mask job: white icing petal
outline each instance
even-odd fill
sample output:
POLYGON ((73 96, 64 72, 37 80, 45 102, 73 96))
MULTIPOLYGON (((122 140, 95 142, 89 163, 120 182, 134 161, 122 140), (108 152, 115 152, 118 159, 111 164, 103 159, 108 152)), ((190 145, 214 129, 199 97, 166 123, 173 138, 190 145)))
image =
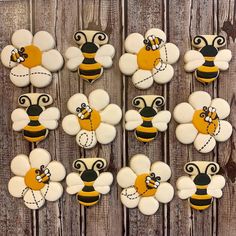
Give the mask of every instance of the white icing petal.
POLYGON ((160 62, 154 69, 153 67, 152 74, 155 81, 156 82, 160 84, 164 84, 168 82, 172 79, 174 74, 174 70, 172 66, 168 64, 160 62))
POLYGON ((174 194, 174 189, 171 184, 167 183, 161 183, 158 187, 157 191, 155 195, 155 197, 158 201, 162 203, 166 203, 170 202, 173 198, 174 194))
POLYGON ((122 204, 126 206, 128 208, 133 208, 137 207, 140 199, 139 194, 134 187, 130 186, 132 187, 125 188, 121 193, 121 196, 120 194, 122 204))
POLYGON ((44 196, 46 200, 51 201, 55 201, 57 200, 62 196, 63 192, 63 188, 61 184, 56 182, 49 182, 49 184, 47 184, 40 190, 42 195, 44 196))
POLYGON ((36 168, 40 169, 41 165, 44 165, 45 168, 49 163, 51 161, 51 157, 50 153, 46 150, 41 148, 37 148, 32 150, 29 156, 30 163, 32 168, 36 168))
POLYGON ((14 85, 16 85, 18 87, 24 87, 28 85, 29 85, 30 81, 29 73, 29 69, 26 67, 20 64, 16 65, 18 66, 12 68, 10 74, 10 79, 14 85))
POLYGON ((51 175, 50 176, 50 181, 57 181, 57 182, 61 181, 65 178, 66 174, 66 172, 65 168, 60 162, 56 161, 53 161, 49 163, 47 167, 49 170, 51 175))
POLYGON ((192 105, 196 110, 198 109, 202 109, 204 105, 205 106, 209 107, 211 103, 211 97, 207 92, 201 91, 198 91, 194 92, 190 95, 188 100, 191 106, 192 105))
POLYGON ((19 48, 30 45, 32 43, 33 37, 32 33, 29 31, 24 29, 20 29, 20 30, 15 31, 12 36, 11 40, 13 45, 18 48, 19 48))
POLYGON ((129 35, 128 36, 125 40, 125 50, 129 53, 137 54, 141 48, 145 46, 143 42, 144 38, 141 34, 137 33, 133 33, 129 35))
POLYGON ((1 53, 1 60, 4 66, 10 68, 14 67, 18 64, 15 62, 11 61, 11 56, 12 50, 15 48, 11 45, 6 45, 8 46, 4 47, 1 53))
POLYGON ((132 77, 132 81, 135 87, 136 87, 140 89, 146 89, 150 87, 153 83, 153 77, 151 71, 139 69, 139 70, 136 71, 132 77))
POLYGON ((83 148, 87 148, 88 149, 94 147, 96 145, 97 141, 96 135, 94 131, 80 130, 81 131, 77 134, 76 138, 76 142, 79 143, 77 144, 83 148))
POLYGON ((137 56, 129 53, 126 53, 122 55, 119 60, 119 67, 122 73, 126 75, 131 75, 135 73, 135 72, 138 68, 137 60, 137 56))
POLYGON ((188 103, 184 102, 179 104, 174 108, 173 115, 175 120, 179 123, 187 123, 191 122, 193 117, 194 111, 193 107, 188 103))
POLYGON ((21 155, 17 155, 11 162, 11 170, 13 173, 14 174, 18 176, 25 176, 25 175, 28 171, 30 169, 30 165, 28 157, 26 155, 20 154, 21 155))
POLYGON ((30 81, 33 86, 38 88, 42 88, 47 86, 51 83, 52 79, 52 75, 50 71, 41 66, 35 66, 37 67, 33 67, 30 71, 30 81))
POLYGON ((233 128, 232 130, 232 125, 227 121, 221 120, 220 119, 219 124, 215 132, 215 134, 214 138, 219 142, 223 142, 229 139, 232 134, 233 128))
POLYGON ((159 204, 157 200, 153 197, 141 197, 140 201, 139 202, 138 207, 141 213, 143 213, 145 215, 151 215, 155 214, 159 207, 159 204))
POLYGON ((172 64, 176 63, 178 61, 180 54, 178 47, 175 44, 171 43, 166 43, 166 44, 162 46, 160 50, 161 58, 165 63, 172 64))
POLYGON ((184 144, 189 144, 193 143, 197 136, 198 132, 197 130, 192 123, 188 123, 190 124, 181 124, 177 126, 176 131, 176 136, 179 141, 184 144))
POLYGON ((79 107, 81 108, 81 104, 84 103, 87 105, 88 105, 88 101, 86 96, 85 95, 81 93, 77 93, 70 97, 70 98, 67 103, 67 107, 70 112, 74 114, 75 114, 79 113, 75 110, 79 107))
POLYGON ((160 38, 160 40, 161 38, 164 44, 166 41, 166 34, 164 33, 165 32, 157 28, 153 28, 151 29, 150 29, 146 32, 145 37, 146 38, 151 35, 153 35, 160 38))
POLYGON ((229 103, 225 100, 221 98, 216 98, 212 100, 211 105, 212 107, 216 108, 216 112, 219 118, 220 119, 224 119, 228 117, 230 113, 230 107, 229 103))
POLYGON ((148 157, 142 154, 138 154, 134 156, 133 156, 131 160, 130 161, 130 166, 133 171, 138 175, 142 174, 143 173, 149 173, 150 171, 151 163, 148 157))
POLYGON ((47 51, 55 47, 55 41, 52 35, 46 31, 39 31, 34 35, 33 40, 33 45, 34 45, 41 49, 41 51, 47 51))
POLYGON ((9 193, 14 197, 18 197, 17 198, 23 197, 27 190, 27 186, 25 184, 24 179, 23 177, 15 176, 13 177, 12 177, 8 183, 8 189, 9 193))
POLYGON ((108 105, 110 100, 109 97, 108 93, 105 90, 101 89, 97 89, 93 91, 89 94, 88 101, 89 99, 89 105, 96 110, 99 111, 103 109, 108 105))
POLYGON ((171 176, 171 170, 169 166, 166 163, 160 161, 154 162, 151 167, 151 172, 156 173, 154 174, 162 178, 161 179, 160 181, 163 182, 167 181, 171 176))
POLYGON ((100 111, 101 121, 109 124, 115 125, 119 123, 122 117, 122 112, 119 106, 115 104, 109 104, 101 113, 100 111))
POLYGON ((95 132, 96 132, 96 136, 99 143, 103 144, 107 144, 111 142, 115 139, 116 135, 116 131, 115 127, 109 124, 103 123, 101 123, 98 128, 97 128, 95 132))
POLYGON ((125 188, 127 188, 133 185, 134 185, 135 181, 137 177, 137 176, 133 171, 131 168, 127 167, 124 167, 120 169, 117 175, 117 181, 120 187, 125 188))
POLYGON ((38 209, 43 206, 45 202, 45 198, 43 196, 40 191, 36 191, 29 189, 25 194, 23 198, 25 204, 28 208, 33 209, 33 210, 38 209))
POLYGON ((68 115, 62 120, 62 127, 65 132, 70 135, 76 135, 80 130, 80 125, 78 119, 79 118, 75 115, 72 114, 68 115))
POLYGON ((196 138, 194 142, 194 145, 197 150, 202 153, 207 153, 213 150, 216 144, 215 138, 214 137, 209 135, 210 134, 203 134, 199 133, 196 138))
POLYGON ((42 65, 48 70, 52 72, 58 71, 58 70, 62 68, 64 62, 63 59, 62 55, 56 50, 54 49, 51 50, 47 52, 44 52, 42 56, 42 65))

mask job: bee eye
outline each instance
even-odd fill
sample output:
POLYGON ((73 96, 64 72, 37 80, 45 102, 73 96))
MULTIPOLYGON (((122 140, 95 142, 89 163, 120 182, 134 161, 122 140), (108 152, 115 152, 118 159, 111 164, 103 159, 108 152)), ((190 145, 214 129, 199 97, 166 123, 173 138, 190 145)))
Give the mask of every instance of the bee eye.
POLYGON ((88 106, 84 103, 82 103, 81 106, 82 108, 86 108, 88 106))
POLYGON ((76 110, 79 114, 81 112, 81 108, 79 107, 77 107, 76 110))

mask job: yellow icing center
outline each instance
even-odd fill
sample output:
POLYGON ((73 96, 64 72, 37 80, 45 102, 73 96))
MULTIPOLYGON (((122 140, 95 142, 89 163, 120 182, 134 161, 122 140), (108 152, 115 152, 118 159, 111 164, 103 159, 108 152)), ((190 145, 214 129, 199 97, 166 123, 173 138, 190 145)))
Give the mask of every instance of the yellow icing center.
POLYGON ((25 67, 30 68, 40 65, 41 65, 42 59, 42 54, 41 50, 37 47, 33 45, 31 45, 24 47, 25 51, 24 52, 27 56, 23 62, 21 62, 25 67))
POLYGON ((39 169, 35 168, 31 168, 26 174, 24 178, 24 183, 25 181, 26 186, 33 190, 41 190, 49 180, 50 179, 49 176, 47 176, 45 172, 39 169))
POLYGON ((196 110, 193 116, 192 122, 195 127, 199 132, 203 134, 207 134, 214 135, 219 123, 219 119, 215 110, 213 111, 210 109, 206 107, 204 107, 204 108, 200 110, 196 110))
POLYGON ((137 57, 137 62, 140 69, 147 70, 152 70, 160 61, 160 51, 158 50, 146 50, 146 47, 144 47, 138 52, 137 57))
POLYGON ((150 182, 148 183, 146 183, 147 179, 150 175, 146 173, 140 175, 136 178, 134 186, 136 187, 137 191, 141 196, 146 197, 155 195, 157 188, 154 188, 155 182, 154 180, 150 180, 150 182))
POLYGON ((79 123, 82 129, 90 131, 93 131, 97 129, 101 122, 101 118, 99 112, 93 109, 91 112, 88 112, 85 108, 82 112, 83 117, 84 115, 83 119, 79 118, 79 123))

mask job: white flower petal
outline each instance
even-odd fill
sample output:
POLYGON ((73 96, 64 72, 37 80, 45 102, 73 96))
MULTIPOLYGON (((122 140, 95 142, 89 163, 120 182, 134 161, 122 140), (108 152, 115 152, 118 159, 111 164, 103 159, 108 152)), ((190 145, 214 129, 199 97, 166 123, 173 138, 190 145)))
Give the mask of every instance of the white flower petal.
POLYGON ((214 138, 219 142, 223 142, 229 139, 232 134, 233 128, 232 130, 232 125, 227 121, 221 120, 220 119, 219 124, 215 132, 215 134, 214 138))
POLYGON ((44 52, 42 55, 42 65, 47 69, 52 72, 58 71, 58 70, 62 68, 64 62, 63 59, 62 55, 56 50, 54 49, 51 50, 47 52, 44 52))
POLYGON ((133 171, 138 175, 145 173, 149 173, 150 171, 151 163, 148 157, 142 154, 138 154, 134 156, 133 156, 130 161, 130 166, 133 171))
POLYGON ((125 188, 129 187, 133 185, 134 185, 135 181, 137 177, 136 175, 131 168, 127 167, 124 167, 120 169, 117 175, 117 181, 120 187, 125 188))
POLYGON ((20 64, 17 65, 17 66, 11 69, 10 75, 10 79, 14 85, 16 85, 18 87, 24 87, 28 85, 29 85, 30 81, 29 73, 29 69, 26 67, 20 64))
POLYGON ((139 202, 138 207, 141 213, 143 213, 145 215, 151 215, 155 214, 159 207, 159 204, 157 200, 153 197, 141 197, 139 202))
POLYGON ((143 42, 144 38, 141 34, 137 33, 133 33, 129 35, 128 36, 125 40, 125 50, 129 53, 137 54, 141 48, 145 46, 143 42))
POLYGON ((33 40, 33 45, 34 45, 41 49, 41 51, 47 51, 55 47, 55 41, 52 35, 46 31, 39 31, 34 35, 33 40))
POLYGON ((126 53, 122 55, 119 60, 119 67, 121 72, 126 75, 131 75, 135 73, 135 72, 138 68, 137 60, 137 56, 129 53, 126 53))
POLYGON ((15 175, 20 176, 25 176, 25 175, 30 168, 30 165, 28 157, 26 155, 20 154, 21 155, 17 155, 11 162, 11 170, 15 175))
POLYGON ((151 172, 160 177, 161 177, 161 182, 167 181, 171 176, 171 170, 169 166, 166 163, 159 161, 155 162, 154 162, 151 167, 151 172))
POLYGON ((16 49, 11 45, 6 45, 8 46, 4 47, 1 53, 1 60, 3 64, 5 67, 12 68, 16 66, 18 64, 15 62, 11 61, 11 54, 13 49, 16 49))
POLYGON ((177 126, 176 131, 176 136, 179 141, 184 144, 189 144, 193 143, 198 133, 197 129, 196 129, 192 123, 188 123, 190 124, 181 124, 177 126))
POLYGON ((158 201, 162 203, 166 203, 170 202, 173 198, 174 194, 174 189, 171 184, 170 184, 166 182, 167 183, 162 183, 158 186, 157 191, 155 195, 155 197, 158 201))
POLYGON ((25 204, 28 208, 33 209, 37 209, 41 208, 44 204, 45 203, 45 199, 42 195, 40 191, 36 191, 29 189, 25 194, 23 198, 25 204))
POLYGON ((64 179, 66 175, 66 171, 64 166, 60 162, 56 161, 53 161, 49 163, 47 167, 49 170, 51 175, 50 176, 50 181, 54 181, 58 182, 63 180, 64 179))
POLYGON ((105 122, 109 124, 115 125, 119 123, 122 117, 122 112, 119 106, 115 104, 109 104, 101 113, 100 111, 101 121, 104 122, 105 122))
POLYGON ((48 86, 51 83, 52 79, 52 74, 47 70, 41 66, 37 66, 30 69, 30 79, 31 83, 34 87, 41 88, 48 86))
POLYGON ((21 29, 16 31, 15 31, 12 36, 11 40, 13 45, 18 48, 19 48, 30 45, 32 44, 33 36, 31 32, 27 30, 23 29, 21 29))
POLYGON ((120 196, 122 204, 126 206, 128 208, 133 208, 137 207, 140 199, 139 194, 134 187, 131 186, 131 187, 126 188, 122 191, 120 196))
POLYGON ((40 191, 41 191, 41 193, 46 200, 51 201, 55 201, 57 200, 62 196, 63 192, 63 188, 61 184, 57 182, 50 182, 50 183, 45 185, 40 191))
POLYGON ((75 110, 79 107, 81 108, 81 104, 84 103, 87 105, 88 105, 88 101, 86 96, 85 95, 81 93, 77 93, 70 97, 70 98, 67 103, 67 107, 70 112, 74 114, 75 114, 79 113, 75 110))
POLYGON ((212 100, 211 105, 212 107, 216 108, 216 112, 219 118, 220 119, 224 119, 228 117, 230 113, 230 107, 229 103, 225 100, 221 98, 216 98, 212 100))
POLYGON ((108 105, 110 100, 109 97, 108 93, 105 90, 101 89, 97 89, 93 91, 89 94, 88 101, 89 99, 89 105, 96 110, 99 111, 103 109, 108 105))
POLYGON ((40 165, 44 165, 45 168, 49 163, 51 161, 51 157, 50 153, 46 150, 41 148, 37 148, 32 150, 29 156, 30 163, 32 168, 38 168, 38 169, 42 166, 40 165))
POLYGON ((187 123, 191 122, 193 118, 194 111, 193 107, 188 103, 184 102, 179 104, 174 108, 173 115, 175 120, 179 123, 187 123))
POLYGON ((154 69, 153 67, 152 74, 155 81, 156 82, 160 84, 164 84, 168 82, 172 79, 174 74, 174 70, 172 66, 168 64, 160 62, 154 69))
POLYGON ((164 62, 169 64, 173 64, 177 62, 179 58, 180 54, 180 52, 178 48, 175 44, 171 43, 167 43, 162 46, 160 50, 161 58, 163 61, 164 62))
POLYGON ((166 41, 166 34, 164 33, 165 32, 157 28, 152 28, 150 29, 146 32, 145 37, 146 38, 149 36, 153 35, 160 38, 160 40, 161 38, 164 44, 166 41))
POLYGON ((210 134, 203 134, 199 133, 196 138, 194 142, 194 145, 197 150, 202 153, 207 153, 213 150, 216 144, 215 138, 214 137, 209 135, 210 134))
POLYGON ((90 131, 84 130, 83 129, 77 134, 76 139, 76 141, 80 147, 87 149, 89 149, 93 147, 97 144, 97 140, 96 135, 94 131, 90 131))
POLYGON ((140 89, 146 89, 152 86, 153 82, 153 77, 151 71, 139 69, 139 70, 136 71, 132 77, 132 81, 135 87, 139 88, 140 89))
POLYGON ((205 106, 209 107, 211 103, 211 97, 207 92, 201 91, 198 91, 194 92, 190 95, 188 100, 191 106, 192 105, 196 110, 198 109, 202 109, 204 105, 205 106))
POLYGON ((65 132, 70 135, 76 135, 80 130, 81 129, 80 126, 78 119, 78 116, 77 116, 73 114, 69 114, 71 115, 67 115, 62 121, 62 127, 65 132))
POLYGON ((98 128, 97 128, 95 132, 96 132, 96 136, 99 143, 104 144, 108 144, 114 140, 116 136, 116 131, 115 127, 109 124, 103 123, 101 123, 98 128))
POLYGON ((17 198, 23 197, 27 190, 27 186, 25 184, 24 179, 23 177, 15 176, 13 177, 12 177, 8 183, 8 189, 9 193, 14 197, 18 197, 17 198))

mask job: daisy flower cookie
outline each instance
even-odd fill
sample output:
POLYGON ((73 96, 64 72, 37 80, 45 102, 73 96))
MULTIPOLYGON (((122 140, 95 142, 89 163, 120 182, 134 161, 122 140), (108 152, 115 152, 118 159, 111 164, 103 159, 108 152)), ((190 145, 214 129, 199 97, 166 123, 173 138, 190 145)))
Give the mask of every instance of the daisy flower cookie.
POLYGON ((188 199, 190 205, 193 209, 201 211, 206 209, 210 207, 213 201, 213 198, 222 198, 222 189, 225 185, 225 178, 221 175, 216 175, 219 171, 220 168, 218 164, 214 162, 202 161, 193 161, 195 162, 190 162, 185 165, 184 169, 186 173, 191 176, 183 176, 178 179, 176 185, 178 190, 178 194, 179 198, 184 199, 188 199))
POLYGON ((155 214, 159 207, 159 202, 163 203, 167 203, 171 201, 174 195, 174 190, 171 184, 167 182, 171 176, 171 170, 169 166, 163 162, 159 161, 155 162, 151 165, 151 163, 148 157, 141 154, 136 154, 130 161, 130 167, 124 167, 118 172, 117 177, 117 181, 119 185, 123 190, 120 195, 122 203, 128 208, 133 208, 138 207, 141 212, 146 215, 151 215, 155 214))
POLYGON ((174 118, 179 124, 176 129, 176 136, 179 141, 184 144, 189 144, 194 143, 194 147, 201 153, 207 153, 213 150, 216 144, 216 141, 223 142, 229 139, 232 133, 232 126, 229 122, 224 120, 224 119, 228 117, 230 113, 230 106, 226 100, 220 98, 216 98, 212 100, 210 95, 206 92, 202 91, 193 92, 189 97, 188 102, 184 102, 177 105, 174 110, 173 114, 174 118))
POLYGON ((170 43, 166 43, 166 34, 161 30, 156 28, 152 28, 147 31, 144 37, 138 33, 133 33, 128 36, 125 41, 125 49, 127 53, 122 55, 119 61, 119 66, 122 73, 126 75, 131 76, 132 74, 132 81, 135 87, 142 89, 146 89, 152 86, 154 80, 159 84, 164 84, 170 81, 174 74, 174 70, 171 64, 176 63, 178 59, 180 54, 179 50, 174 44, 170 43))
POLYGON ((110 190, 110 186, 113 181, 113 175, 109 172, 104 172, 100 173, 107 165, 106 160, 102 158, 96 158, 82 158, 74 161, 73 165, 74 169, 79 172, 73 172, 68 175, 66 179, 67 186, 68 186, 66 190, 68 194, 76 194, 76 197, 79 203, 87 207, 92 206, 98 203, 102 194, 107 194, 110 190))
POLYGON ((44 149, 40 148, 36 148, 30 153, 29 157, 23 154, 18 155, 12 160, 11 165, 11 170, 15 176, 11 178, 8 184, 8 189, 10 194, 14 197, 19 198, 23 198, 24 203, 28 208, 33 209, 38 209, 45 204, 46 200, 51 201, 56 201, 62 196, 63 192, 63 187, 59 182, 63 180, 66 174, 65 168, 60 162, 56 161, 51 161, 51 156, 49 152, 44 149))
POLYGON ((126 112, 125 117, 126 122, 125 126, 126 130, 134 130, 134 133, 137 140, 141 142, 146 143, 150 142, 155 139, 159 131, 164 132, 168 128, 168 124, 171 118, 171 113, 168 111, 158 111, 165 103, 164 97, 155 95, 145 95, 143 96, 138 96, 133 99, 132 103, 134 107, 138 107, 139 111, 134 110, 130 110, 126 112))
POLYGON ((91 83, 100 78, 103 73, 103 68, 110 68, 112 65, 112 60, 115 54, 115 49, 112 45, 108 43, 109 38, 104 32, 87 30, 82 30, 74 33, 74 39, 76 43, 77 43, 79 47, 69 47, 66 52, 65 55, 68 60, 66 65, 69 70, 74 71, 78 71, 79 77, 91 83))
POLYGON ((45 31, 39 31, 33 36, 31 32, 25 29, 21 29, 14 32, 11 39, 12 45, 8 45, 2 50, 1 55, 1 60, 4 66, 11 68, 10 79, 15 86, 20 87, 25 87, 31 83, 34 87, 41 88, 48 86, 52 80, 52 76, 51 72, 54 72, 60 69, 63 65, 63 58, 57 50, 53 49, 55 46, 55 41, 51 34, 45 31))
POLYGON ((84 94, 78 93, 72 96, 69 100, 67 104, 68 109, 72 114, 68 115, 64 118, 62 122, 62 126, 64 130, 67 134, 76 136, 76 141, 80 147, 88 149, 94 147, 98 141, 100 144, 106 144, 110 143, 115 139, 116 135, 116 128, 113 126, 120 122, 122 116, 122 112, 119 106, 115 104, 109 104, 110 100, 109 96, 107 92, 101 89, 98 89, 91 92, 87 98, 84 94))

